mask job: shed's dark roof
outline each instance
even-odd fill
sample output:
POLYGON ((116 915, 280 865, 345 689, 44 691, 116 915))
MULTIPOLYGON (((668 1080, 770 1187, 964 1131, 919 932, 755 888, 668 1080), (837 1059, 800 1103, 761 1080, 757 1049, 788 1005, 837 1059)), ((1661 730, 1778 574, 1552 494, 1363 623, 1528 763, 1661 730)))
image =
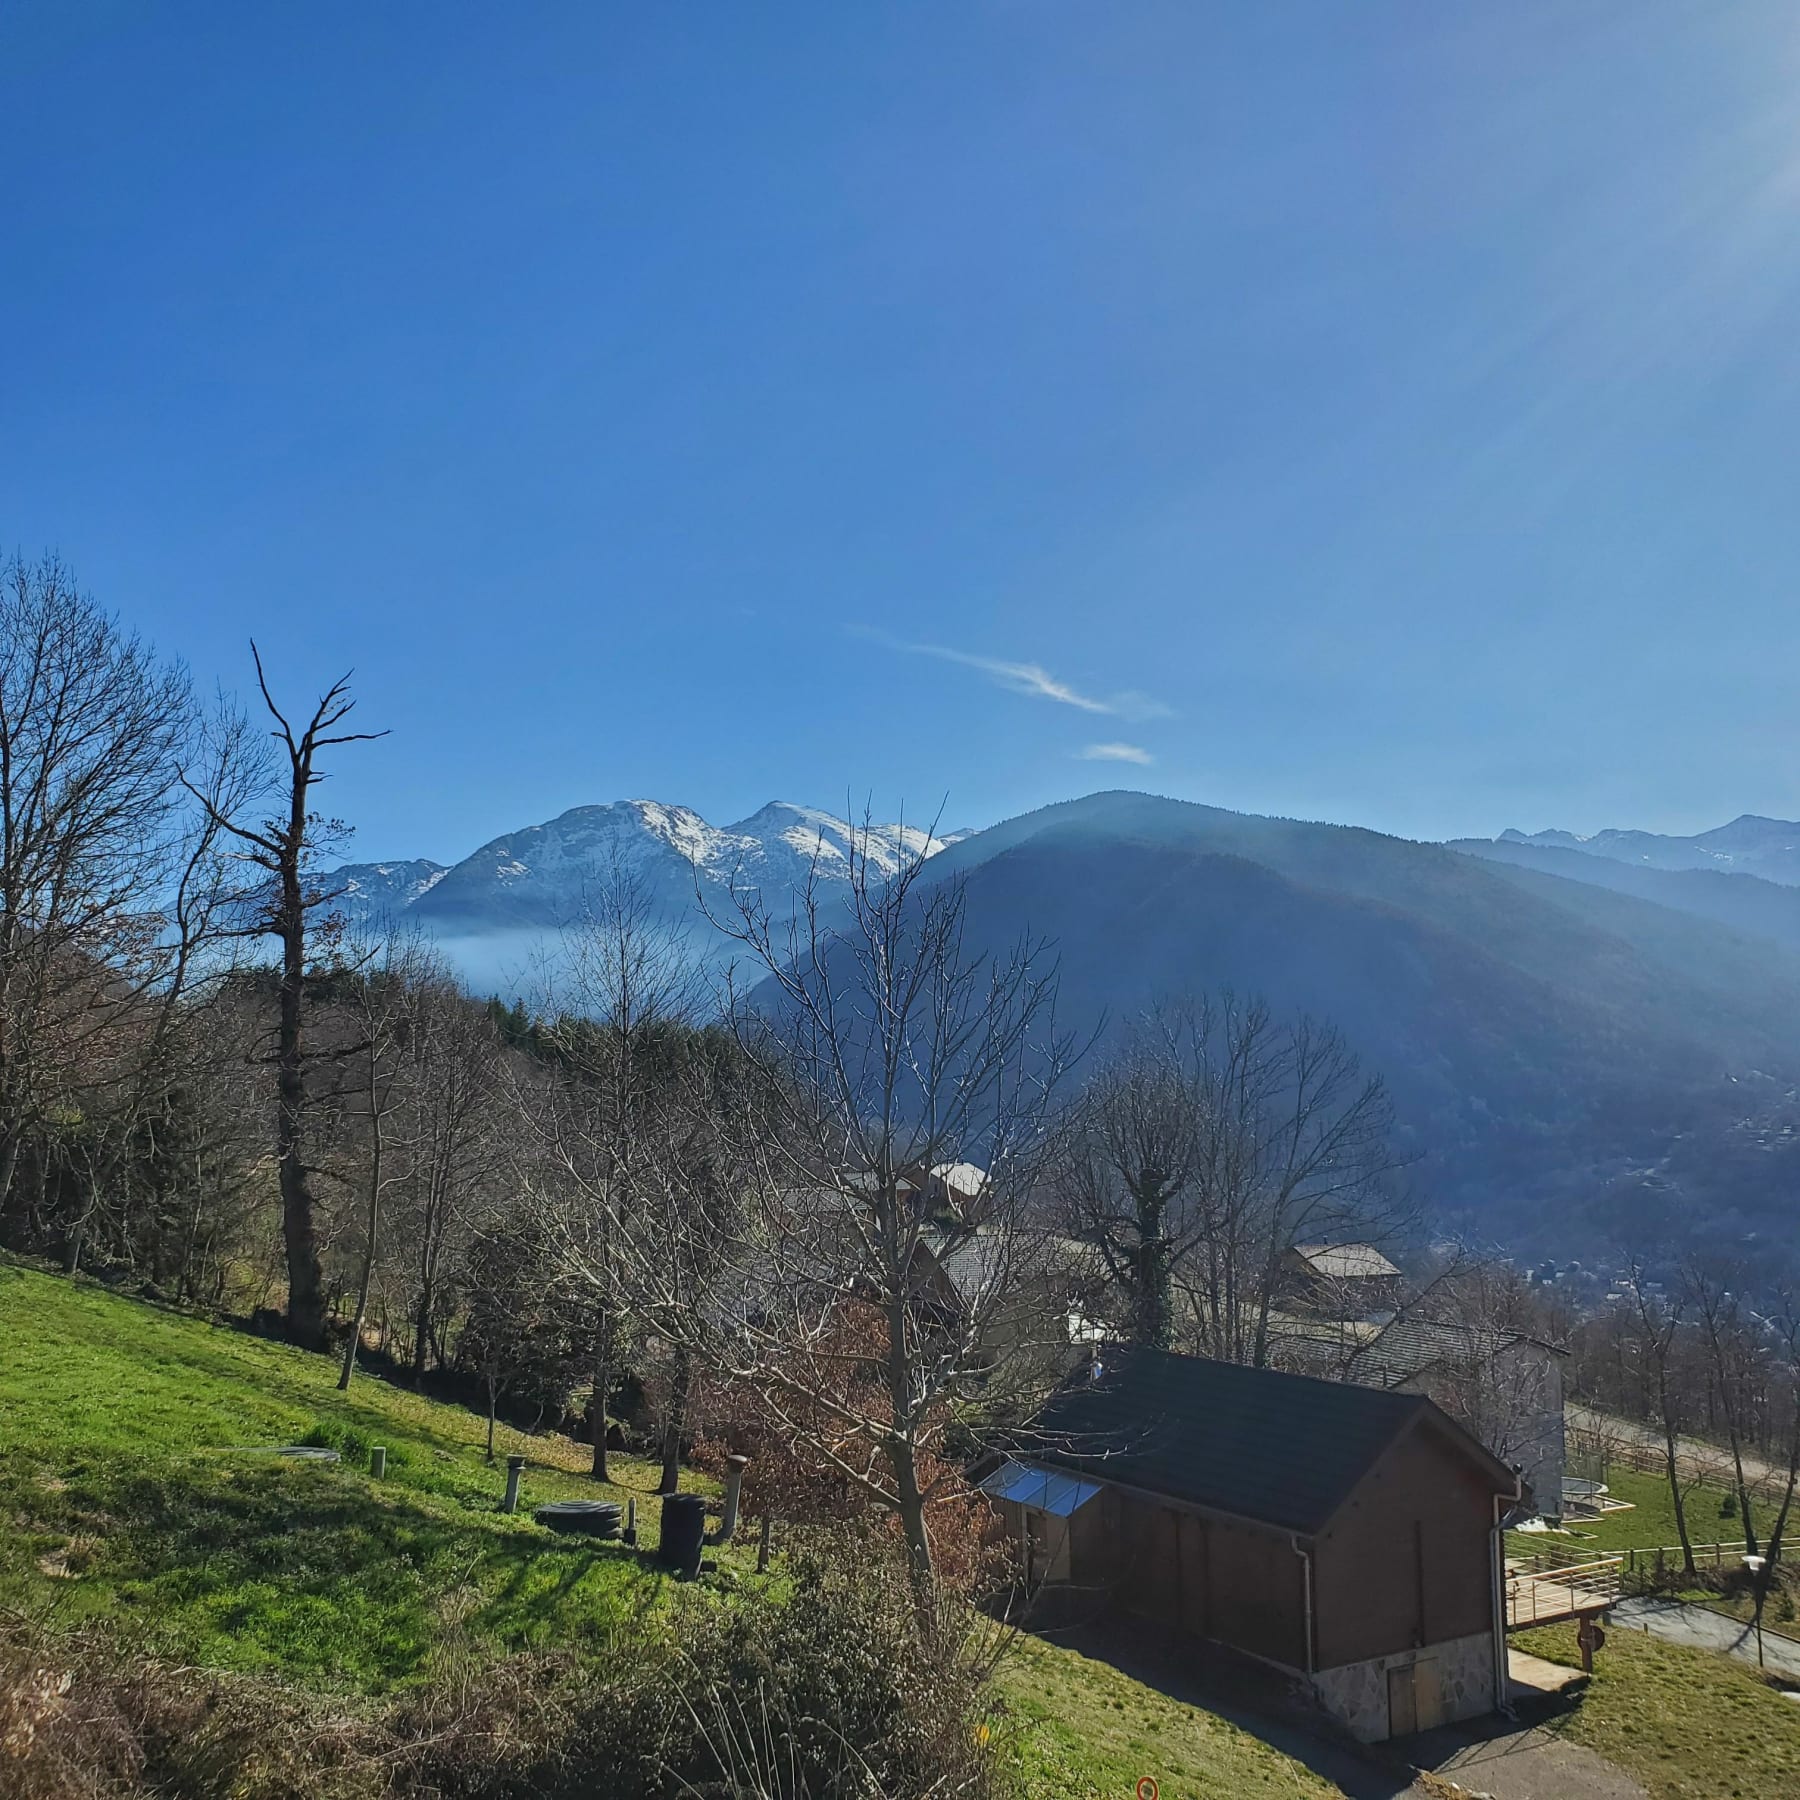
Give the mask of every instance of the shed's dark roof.
POLYGON ((1321 1531, 1401 1431, 1425 1415, 1436 1417, 1502 1492, 1512 1483, 1493 1459, 1424 1397, 1144 1349, 1109 1347, 1098 1355, 1098 1377, 1086 1368, 1054 1396, 1038 1420, 1043 1439, 1030 1450, 1033 1460, 1078 1469, 1108 1480, 1305 1534, 1321 1531))

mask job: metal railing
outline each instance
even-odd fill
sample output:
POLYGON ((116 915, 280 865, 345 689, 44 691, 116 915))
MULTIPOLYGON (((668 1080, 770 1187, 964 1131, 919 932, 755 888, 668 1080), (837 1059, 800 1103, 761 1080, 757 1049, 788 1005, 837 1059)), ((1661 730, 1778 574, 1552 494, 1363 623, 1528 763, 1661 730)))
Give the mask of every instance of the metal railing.
POLYGON ((1506 1572, 1507 1629, 1516 1629, 1605 1610, 1619 1599, 1624 1556, 1616 1555, 1581 1563, 1562 1563, 1549 1556, 1510 1564, 1506 1572))

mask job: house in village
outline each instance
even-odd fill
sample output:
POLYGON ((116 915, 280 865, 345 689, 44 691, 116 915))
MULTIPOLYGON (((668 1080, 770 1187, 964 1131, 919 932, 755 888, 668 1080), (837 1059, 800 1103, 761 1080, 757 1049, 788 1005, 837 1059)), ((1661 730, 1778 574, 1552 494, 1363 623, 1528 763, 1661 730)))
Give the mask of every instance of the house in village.
POLYGON ((1276 1286, 1277 1302, 1286 1308, 1336 1319, 1364 1319, 1398 1308, 1405 1294, 1405 1276, 1380 1250, 1369 1244, 1291 1245, 1281 1256, 1276 1286))
POLYGON ((1211 1640, 1295 1675, 1358 1737, 1369 1742, 1488 1712, 1505 1702, 1506 1661, 1500 1525, 1520 1500, 1521 1479, 1425 1396, 1117 1346, 1101 1350, 1047 1405, 1025 1452, 1003 1464, 981 1484, 1022 1546, 1033 1580, 1086 1593, 1097 1606, 1117 1607, 1180 1640, 1211 1640))
POLYGON ((1402 1315, 1352 1351, 1344 1367, 1349 1381, 1428 1396, 1466 1427, 1505 1463, 1520 1468, 1540 1514, 1554 1521, 1562 1517, 1565 1467, 1565 1406, 1563 1372, 1567 1352, 1521 1332, 1459 1322, 1402 1315))

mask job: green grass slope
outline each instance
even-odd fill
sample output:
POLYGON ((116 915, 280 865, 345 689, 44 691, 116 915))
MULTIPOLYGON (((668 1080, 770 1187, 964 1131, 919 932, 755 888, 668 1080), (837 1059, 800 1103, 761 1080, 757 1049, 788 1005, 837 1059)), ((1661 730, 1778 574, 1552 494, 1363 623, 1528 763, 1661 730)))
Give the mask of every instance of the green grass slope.
POLYGON ((1216 1715, 1181 1703, 1076 1650, 1025 1637, 1002 1666, 998 1681, 1012 1724, 1004 1755, 1023 1800, 1108 1800, 1133 1794, 1141 1777, 1153 1777, 1164 1800, 1289 1800, 1326 1800, 1342 1791, 1287 1755, 1216 1715))
MULTIPOLYGON (((276 1671, 312 1685, 375 1692, 427 1675, 448 1646, 500 1649, 554 1643, 598 1650, 661 1594, 661 1582, 624 1549, 561 1538, 497 1510, 505 1469, 483 1462, 484 1421, 365 1376, 339 1395, 332 1360, 23 1268, 0 1264, 0 1518, 0 1604, 69 1621, 105 1615, 121 1624, 136 1647, 213 1666, 276 1671), (296 1465, 267 1452, 309 1437, 341 1448, 339 1465, 296 1465), (388 1447, 387 1479, 369 1477, 366 1448, 388 1447)), ((580 1472, 586 1452, 561 1437, 524 1437, 503 1428, 498 1450, 527 1454, 522 1503, 608 1494, 580 1472)), ((636 1494, 641 1522, 655 1529, 654 1472, 622 1461, 612 1498, 636 1494)))
MULTIPOLYGON (((1550 1728, 1634 1774, 1655 1800, 1767 1800, 1800 1794, 1800 1705, 1771 1688, 1753 1667, 1725 1656, 1669 1644, 1648 1635, 1615 1628, 1596 1661, 1594 1677, 1578 1705, 1551 1721, 1550 1728)), ((1573 1625, 1520 1634, 1514 1643, 1530 1653, 1574 1667, 1580 1664, 1573 1625)))
MULTIPOLYGON (((623 1549, 552 1537, 529 1520, 497 1513, 504 1472, 484 1465, 482 1420, 370 1378, 339 1395, 332 1361, 0 1260, 0 1519, 0 1604, 55 1623, 105 1622, 128 1648, 212 1667, 275 1675, 330 1694, 384 1694, 442 1673, 448 1659, 528 1647, 625 1653, 674 1590, 623 1549), (310 1435, 344 1449, 337 1466, 292 1466, 265 1453, 310 1435), (372 1480, 364 1452, 374 1442, 388 1446, 388 1478, 372 1480)), ((1001 1760, 1021 1800, 1076 1800, 1130 1794, 1141 1774, 1155 1775, 1169 1800, 1331 1796, 1337 1789, 1250 1734, 1073 1651, 1024 1639, 999 1671, 1001 1760)), ((526 1453, 525 1503, 604 1492, 581 1473, 588 1452, 562 1438, 505 1433, 499 1450, 526 1453)), ((654 1470, 620 1458, 614 1497, 637 1496, 642 1521, 655 1530, 654 1470)), ((753 1551, 734 1545, 721 1558, 752 1602, 761 1584, 743 1579, 753 1551)))

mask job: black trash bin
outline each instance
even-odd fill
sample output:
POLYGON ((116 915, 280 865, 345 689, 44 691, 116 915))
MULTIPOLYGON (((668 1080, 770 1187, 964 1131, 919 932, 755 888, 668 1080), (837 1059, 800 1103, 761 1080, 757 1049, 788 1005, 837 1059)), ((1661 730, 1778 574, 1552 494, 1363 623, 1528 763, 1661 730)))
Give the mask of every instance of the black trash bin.
POLYGON ((674 1494, 663 1499, 657 1562, 666 1569, 690 1575, 698 1573, 705 1532, 705 1501, 702 1496, 690 1494, 674 1494))
POLYGON ((616 1503, 577 1500, 548 1503, 537 1508, 533 1514, 537 1522, 557 1531, 589 1535, 602 1540, 610 1540, 619 1537, 623 1508, 616 1503))

